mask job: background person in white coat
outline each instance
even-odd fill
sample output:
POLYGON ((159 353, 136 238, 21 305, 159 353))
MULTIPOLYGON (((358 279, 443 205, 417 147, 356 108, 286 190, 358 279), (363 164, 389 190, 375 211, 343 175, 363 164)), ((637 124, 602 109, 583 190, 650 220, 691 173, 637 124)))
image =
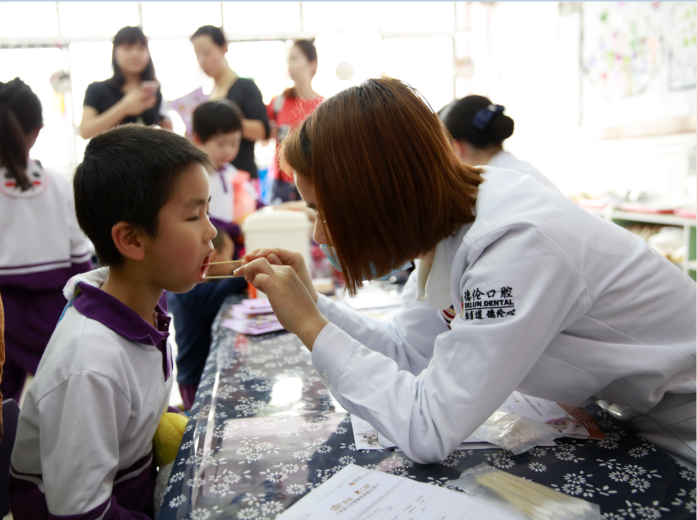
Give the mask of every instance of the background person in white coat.
POLYGON ((282 152, 288 171, 293 171, 301 198, 318 213, 313 238, 343 272, 349 293, 354 293, 363 280, 383 276, 409 261, 420 259, 403 292, 402 309, 384 321, 374 320, 316 293, 301 255, 273 248, 250 253, 239 273, 266 293, 279 321, 312 351, 313 366, 342 407, 368 421, 414 460, 423 464, 443 460, 515 391, 576 406, 600 398, 636 411, 634 426, 655 442, 694 460, 695 434, 695 284, 688 276, 627 230, 589 214, 562 195, 519 173, 493 168, 476 169, 463 165, 455 156, 435 114, 414 90, 395 79, 372 79, 329 98, 284 140, 282 152))
POLYGON ((493 104, 486 96, 470 95, 458 100, 454 101, 440 110, 438 115, 452 137, 452 146, 459 159, 468 166, 486 165, 530 175, 542 184, 559 191, 557 187, 542 173, 527 162, 519 160, 515 155, 503 149, 503 141, 511 137, 514 131, 514 120, 505 114, 505 106, 493 104))

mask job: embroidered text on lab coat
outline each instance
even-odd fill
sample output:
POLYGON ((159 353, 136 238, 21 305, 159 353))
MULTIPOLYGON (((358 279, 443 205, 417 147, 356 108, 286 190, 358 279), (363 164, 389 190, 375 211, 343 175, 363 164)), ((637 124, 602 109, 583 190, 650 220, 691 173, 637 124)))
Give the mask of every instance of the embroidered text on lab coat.
POLYGON ((483 291, 478 287, 471 291, 466 288, 462 294, 462 310, 460 316, 467 321, 472 320, 494 319, 509 316, 515 316, 515 307, 513 299, 513 289, 507 285, 498 289, 491 288, 483 291))

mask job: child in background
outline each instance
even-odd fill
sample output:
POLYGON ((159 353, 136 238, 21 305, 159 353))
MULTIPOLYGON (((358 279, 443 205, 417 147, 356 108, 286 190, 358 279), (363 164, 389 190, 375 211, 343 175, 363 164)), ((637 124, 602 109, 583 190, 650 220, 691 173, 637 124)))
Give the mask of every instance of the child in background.
POLYGON ((0 83, 0 223, 0 283, 6 318, 5 340, 6 344, 6 360, 0 389, 4 397, 19 401, 27 373, 35 374, 43 353, 65 305, 61 290, 71 276, 91 269, 91 245, 79 228, 75 217, 72 191, 68 179, 44 170, 39 162, 29 159, 29 152, 36 141, 43 124, 41 103, 28 85, 16 78, 8 83, 0 83))
POLYGON ((163 291, 186 292, 204 279, 216 230, 207 219, 210 159, 185 138, 171 132, 133 124, 109 130, 91 139, 74 177, 75 208, 80 226, 93 243, 104 268, 71 278, 63 292, 69 302, 50 340, 20 414, 10 474, 10 505, 15 520, 39 520, 66 516, 74 519, 141 520, 152 518, 156 470, 153 464, 152 441, 162 414, 167 410, 172 386, 170 349, 167 343, 169 320, 163 291))
POLYGON ((193 113, 193 139, 195 144, 209 155, 216 167, 215 171, 211 173, 211 185, 210 219, 213 224, 226 231, 235 244, 236 254, 241 248, 243 243, 239 223, 249 214, 257 209, 256 192, 249 182, 249 174, 240 172, 230 163, 238 154, 242 137, 242 115, 238 107, 228 100, 223 100, 206 102, 198 106, 193 113))
MULTIPOLYGON (((229 278, 231 279, 208 280, 196 286, 189 292, 180 294, 168 293, 168 304, 175 321, 178 352, 176 361, 178 374, 177 380, 185 408, 190 411, 196 393, 210 348, 212 324, 225 298, 231 294, 242 293, 248 285, 243 278, 229 278)), ((233 242, 222 229, 217 228, 218 233, 213 240, 214 249, 209 262, 232 260, 233 242)), ((232 264, 210 265, 208 276, 223 276, 232 274, 233 268, 232 264)))

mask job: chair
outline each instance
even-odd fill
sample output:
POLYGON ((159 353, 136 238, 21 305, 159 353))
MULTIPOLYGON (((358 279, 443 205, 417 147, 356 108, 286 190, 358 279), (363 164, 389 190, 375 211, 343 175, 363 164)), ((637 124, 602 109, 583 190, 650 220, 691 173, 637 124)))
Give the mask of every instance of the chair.
POLYGON ((0 443, 0 518, 6 516, 9 511, 9 492, 8 488, 10 461, 15 440, 20 410, 19 406, 15 400, 8 399, 2 402, 2 412, 4 433, 0 443))

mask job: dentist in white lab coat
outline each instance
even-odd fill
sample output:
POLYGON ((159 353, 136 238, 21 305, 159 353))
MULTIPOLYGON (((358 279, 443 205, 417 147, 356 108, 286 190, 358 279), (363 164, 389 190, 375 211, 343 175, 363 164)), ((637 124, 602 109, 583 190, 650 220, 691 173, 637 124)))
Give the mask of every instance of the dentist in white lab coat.
POLYGON ((504 113, 505 107, 494 104, 486 97, 478 95, 470 95, 444 106, 438 113, 439 117, 451 136, 453 149, 460 160, 468 166, 486 165, 530 175, 542 184, 558 191, 557 187, 543 174, 529 163, 518 159, 513 153, 503 150, 503 142, 513 135, 514 129, 514 120, 504 113))
POLYGON ((344 408, 368 421, 418 463, 442 461, 515 391, 574 405, 602 399, 632 411, 634 427, 659 445, 694 460, 695 438, 695 283, 678 268, 647 246, 646 242, 613 224, 589 214, 551 187, 544 186, 529 175, 488 167, 481 169, 464 166, 455 155, 437 117, 413 89, 397 80, 381 77, 350 88, 324 101, 302 125, 285 139, 282 152, 287 171, 293 171, 300 196, 318 215, 313 236, 343 273, 351 293, 365 280, 386 274, 413 259, 418 263, 404 289, 401 310, 386 321, 371 319, 316 293, 301 255, 278 248, 251 252, 238 272, 266 293, 280 322, 312 351, 312 362, 327 387, 344 408))

